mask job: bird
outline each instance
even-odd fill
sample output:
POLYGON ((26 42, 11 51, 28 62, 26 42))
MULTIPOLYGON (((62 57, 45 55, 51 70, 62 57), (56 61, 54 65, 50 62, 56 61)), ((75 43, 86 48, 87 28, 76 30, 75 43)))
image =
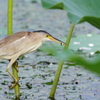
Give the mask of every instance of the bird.
POLYGON ((14 64, 19 57, 34 51, 39 48, 42 44, 43 42, 48 41, 53 41, 58 43, 62 45, 66 45, 67 44, 54 37, 47 32, 43 30, 37 30, 35 31, 31 31, 33 32, 27 31, 23 31, 15 33, 4 38, 0 40, 0 60, 9 60, 9 64, 7 66, 6 70, 9 74, 14 80, 15 84, 14 84, 9 88, 13 88, 16 84, 20 85, 18 83, 18 79, 16 79, 12 73, 10 71, 11 66, 14 64))

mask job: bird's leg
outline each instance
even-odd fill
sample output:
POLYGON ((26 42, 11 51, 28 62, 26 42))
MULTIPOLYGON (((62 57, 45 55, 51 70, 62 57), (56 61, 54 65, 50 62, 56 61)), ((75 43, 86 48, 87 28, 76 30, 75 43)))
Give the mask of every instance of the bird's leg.
MULTIPOLYGON (((16 71, 18 72, 17 66, 18 68, 18 62, 16 61, 13 63, 16 65, 13 66, 16 71)), ((19 81, 20 79, 21 78, 16 79, 19 81)), ((11 83, 15 83, 15 79, 14 81, 11 83)))
MULTIPOLYGON (((18 62, 17 61, 13 62, 16 63, 16 64, 18 68, 18 62)), ((14 67, 17 72, 18 72, 18 69, 15 67, 14 67)), ((10 60, 9 61, 10 63, 10 60)))
MULTIPOLYGON (((18 62, 16 60, 17 66, 18 67, 24 67, 24 65, 18 65, 18 62)), ((16 67, 15 69, 18 71, 16 67)), ((17 60, 19 60, 18 58, 17 60)))
POLYGON ((18 58, 15 58, 11 59, 11 60, 6 69, 6 70, 11 76, 14 80, 15 82, 16 83, 9 88, 12 88, 18 84, 20 86, 18 83, 18 79, 16 79, 12 73, 9 71, 11 70, 9 70, 12 65, 16 60, 18 58))

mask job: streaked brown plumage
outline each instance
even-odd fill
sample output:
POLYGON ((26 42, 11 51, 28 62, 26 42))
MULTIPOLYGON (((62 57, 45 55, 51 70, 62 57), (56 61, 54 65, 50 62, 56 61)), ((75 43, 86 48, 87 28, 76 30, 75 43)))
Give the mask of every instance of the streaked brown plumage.
MULTIPOLYGON (((25 31, 19 32, 6 37, 4 39, 0 40, 0 58, 1 60, 5 59, 10 60, 10 62, 7 67, 6 70, 12 77, 14 79, 15 83, 15 84, 19 82, 18 81, 9 70, 12 65, 19 57, 20 56, 31 52, 35 50, 41 46, 42 44, 42 42, 46 41, 50 40, 48 41, 53 41, 61 44, 64 45, 65 43, 55 38, 48 33, 42 30, 38 30, 40 31, 35 31, 31 32, 25 31)), ((15 85, 13 86, 12 87, 16 86, 15 85)))

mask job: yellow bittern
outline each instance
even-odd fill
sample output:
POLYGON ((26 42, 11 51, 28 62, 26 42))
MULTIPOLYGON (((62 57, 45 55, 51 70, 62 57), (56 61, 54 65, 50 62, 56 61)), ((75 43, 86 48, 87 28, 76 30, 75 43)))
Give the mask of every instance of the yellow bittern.
POLYGON ((23 55, 31 52, 34 51, 42 45, 42 42, 46 41, 50 40, 48 41, 52 41, 62 44, 60 45, 64 45, 65 43, 59 40, 51 35, 47 32, 42 30, 37 30, 39 31, 28 32, 30 31, 24 31, 13 34, 4 38, 5 39, 0 40, 0 60, 7 59, 5 60, 10 60, 10 61, 6 69, 7 72, 11 75, 14 80, 15 84, 18 84, 18 78, 17 80, 11 72, 10 73, 10 68, 15 61, 21 56, 23 55))

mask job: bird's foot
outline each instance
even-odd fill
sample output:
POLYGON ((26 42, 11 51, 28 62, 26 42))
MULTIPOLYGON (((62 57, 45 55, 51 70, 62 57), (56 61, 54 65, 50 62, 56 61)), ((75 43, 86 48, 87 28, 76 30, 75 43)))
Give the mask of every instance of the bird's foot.
POLYGON ((14 66, 13 66, 16 71, 18 72, 17 65, 18 67, 18 63, 19 62, 15 61, 14 66))
POLYGON ((24 65, 18 65, 18 63, 19 62, 15 61, 15 66, 14 67, 17 72, 18 72, 18 71, 17 67, 24 67, 24 65))
POLYGON ((15 87, 17 84, 20 88, 20 86, 18 82, 20 79, 19 77, 18 79, 13 81, 12 84, 13 82, 12 86, 8 87, 11 89, 15 87))
POLYGON ((15 67, 14 67, 17 72, 18 72, 18 69, 15 67))
POLYGON ((19 77, 16 82, 15 80, 11 82, 13 84, 19 81, 20 79, 19 77))

